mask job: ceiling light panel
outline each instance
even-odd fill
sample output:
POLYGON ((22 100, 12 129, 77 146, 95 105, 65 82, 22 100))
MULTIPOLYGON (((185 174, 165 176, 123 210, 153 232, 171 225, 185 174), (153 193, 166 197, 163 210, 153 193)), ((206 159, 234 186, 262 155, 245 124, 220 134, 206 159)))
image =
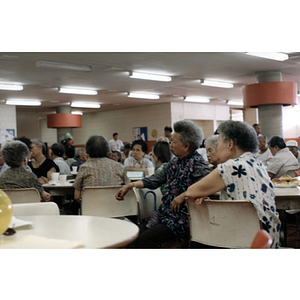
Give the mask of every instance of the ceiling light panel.
POLYGON ((134 98, 149 99, 156 100, 160 98, 159 95, 154 94, 140 93, 134 93, 130 92, 128 95, 128 97, 134 98))
POLYGON ((52 68, 69 70, 80 71, 88 72, 92 71, 92 70, 91 66, 86 65, 82 65, 63 63, 47 61, 37 61, 36 63, 36 67, 45 67, 52 68))
POLYGON ((129 76, 130 78, 139 79, 150 80, 159 81, 168 82, 172 80, 172 77, 163 75, 157 75, 148 73, 132 72, 129 76))
POLYGON ((247 55, 255 56, 257 57, 269 59, 280 61, 283 61, 289 59, 289 58, 288 54, 276 52, 246 52, 247 55))
POLYGON ((59 88, 59 93, 75 94, 84 95, 97 95, 97 91, 95 90, 82 89, 72 88, 59 88))
POLYGON ((84 108, 99 108, 102 106, 98 103, 94 103, 82 102, 72 102, 71 105, 71 107, 84 108))
POLYGON ((23 90, 23 86, 21 85, 10 84, 0 83, 0 90, 7 90, 18 91, 23 90))
POLYGON ((209 103, 210 101, 210 99, 202 97, 191 96, 189 97, 185 97, 184 101, 189 102, 204 103, 209 103))
POLYGON ((229 105, 232 105, 243 106, 243 101, 234 100, 230 100, 226 103, 229 105))
POLYGON ((232 88, 235 86, 231 83, 215 80, 205 79, 204 80, 200 80, 200 84, 206 86, 216 87, 223 88, 232 88))
POLYGON ((11 100, 6 100, 5 104, 6 103, 8 105, 12 105, 29 106, 39 106, 41 105, 41 101, 37 100, 25 99, 9 99, 11 100))

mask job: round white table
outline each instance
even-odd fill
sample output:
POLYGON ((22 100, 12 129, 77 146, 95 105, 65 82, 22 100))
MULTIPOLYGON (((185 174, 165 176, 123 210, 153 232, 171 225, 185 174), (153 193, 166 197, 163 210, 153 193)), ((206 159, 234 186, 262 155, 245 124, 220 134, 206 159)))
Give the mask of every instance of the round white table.
MULTIPOLYGON (((117 219, 100 217, 84 216, 72 216, 64 215, 50 216, 47 215, 43 216, 26 216, 18 217, 18 219, 34 222, 33 224, 24 228, 16 229, 16 233, 10 236, 0 236, 0 248, 7 248, 11 249, 16 248, 22 248, 21 242, 18 247, 18 240, 26 239, 26 237, 42 237, 44 241, 41 238, 41 243, 45 242, 48 246, 44 248, 56 248, 54 240, 53 247, 51 247, 51 240, 46 240, 48 239, 63 240, 71 242, 78 242, 81 244, 80 248, 94 249, 97 248, 118 248, 123 247, 135 240, 138 236, 139 230, 138 226, 131 222, 117 219), (10 248, 10 245, 9 241, 13 242, 10 248)), ((32 248, 27 243, 26 248, 35 249, 34 245, 32 248)), ((34 243, 39 242, 38 239, 34 243)))

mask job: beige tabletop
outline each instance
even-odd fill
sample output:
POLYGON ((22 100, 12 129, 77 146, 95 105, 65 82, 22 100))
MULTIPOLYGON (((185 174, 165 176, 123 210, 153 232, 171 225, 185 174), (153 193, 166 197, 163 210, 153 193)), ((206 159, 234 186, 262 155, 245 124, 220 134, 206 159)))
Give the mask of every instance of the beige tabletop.
POLYGON ((137 238, 139 231, 138 226, 131 222, 127 221, 110 218, 86 216, 54 216, 23 216, 18 218, 27 221, 33 222, 33 224, 16 230, 16 234, 9 236, 0 235, 0 248, 13 249, 18 249, 27 248, 31 249, 42 248, 52 249, 61 248, 85 248, 89 249, 104 248, 119 248, 125 246, 137 238), (23 242, 24 247, 21 246, 23 242))

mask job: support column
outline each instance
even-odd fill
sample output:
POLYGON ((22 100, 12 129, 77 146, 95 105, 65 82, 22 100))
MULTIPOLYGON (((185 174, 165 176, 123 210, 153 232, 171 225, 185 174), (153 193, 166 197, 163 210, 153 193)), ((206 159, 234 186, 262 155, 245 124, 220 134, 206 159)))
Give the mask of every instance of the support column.
MULTIPOLYGON (((57 128, 57 141, 58 143, 64 139, 65 133, 69 132, 73 137, 73 129, 70 127, 64 127, 62 128, 57 128)), ((70 106, 60 106, 56 108, 56 112, 59 114, 67 114, 72 112, 72 110, 70 106)))

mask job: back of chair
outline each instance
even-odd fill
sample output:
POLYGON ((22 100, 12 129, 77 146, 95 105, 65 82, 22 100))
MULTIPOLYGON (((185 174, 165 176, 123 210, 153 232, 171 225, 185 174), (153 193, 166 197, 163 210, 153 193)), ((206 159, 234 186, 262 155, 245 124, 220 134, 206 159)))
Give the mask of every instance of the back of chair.
POLYGON ((262 229, 258 231, 251 245, 251 249, 266 249, 270 248, 270 247, 272 243, 272 239, 270 235, 264 230, 262 229))
POLYGON ((116 193, 122 186, 99 186, 97 187, 87 187, 83 188, 81 195, 82 199, 81 206, 81 214, 91 216, 113 217, 138 216, 138 208, 137 199, 133 190, 129 190, 125 197, 123 201, 118 201, 115 197, 116 193))
POLYGON ((147 218, 150 218, 154 209, 154 196, 152 193, 148 193, 144 199, 145 192, 151 191, 155 193, 156 199, 156 207, 158 208, 162 202, 162 194, 160 188, 154 190, 150 190, 146 188, 132 188, 135 193, 138 201, 140 221, 141 221, 147 218))
POLYGON ((33 188, 25 188, 23 189, 3 189, 3 190, 8 196, 13 204, 22 203, 32 203, 41 202, 41 197, 37 189, 33 188))
POLYGON ((59 209, 57 204, 53 202, 40 202, 38 203, 27 203, 13 204, 13 215, 16 217, 32 215, 58 215, 60 214, 59 209))
POLYGON ((204 200, 201 205, 196 205, 194 201, 187 200, 189 216, 191 241, 198 242, 202 244, 224 248, 250 248, 252 242, 256 234, 261 228, 261 223, 258 217, 256 209, 252 203, 248 201, 243 201, 237 200, 233 201, 229 200, 204 200))

